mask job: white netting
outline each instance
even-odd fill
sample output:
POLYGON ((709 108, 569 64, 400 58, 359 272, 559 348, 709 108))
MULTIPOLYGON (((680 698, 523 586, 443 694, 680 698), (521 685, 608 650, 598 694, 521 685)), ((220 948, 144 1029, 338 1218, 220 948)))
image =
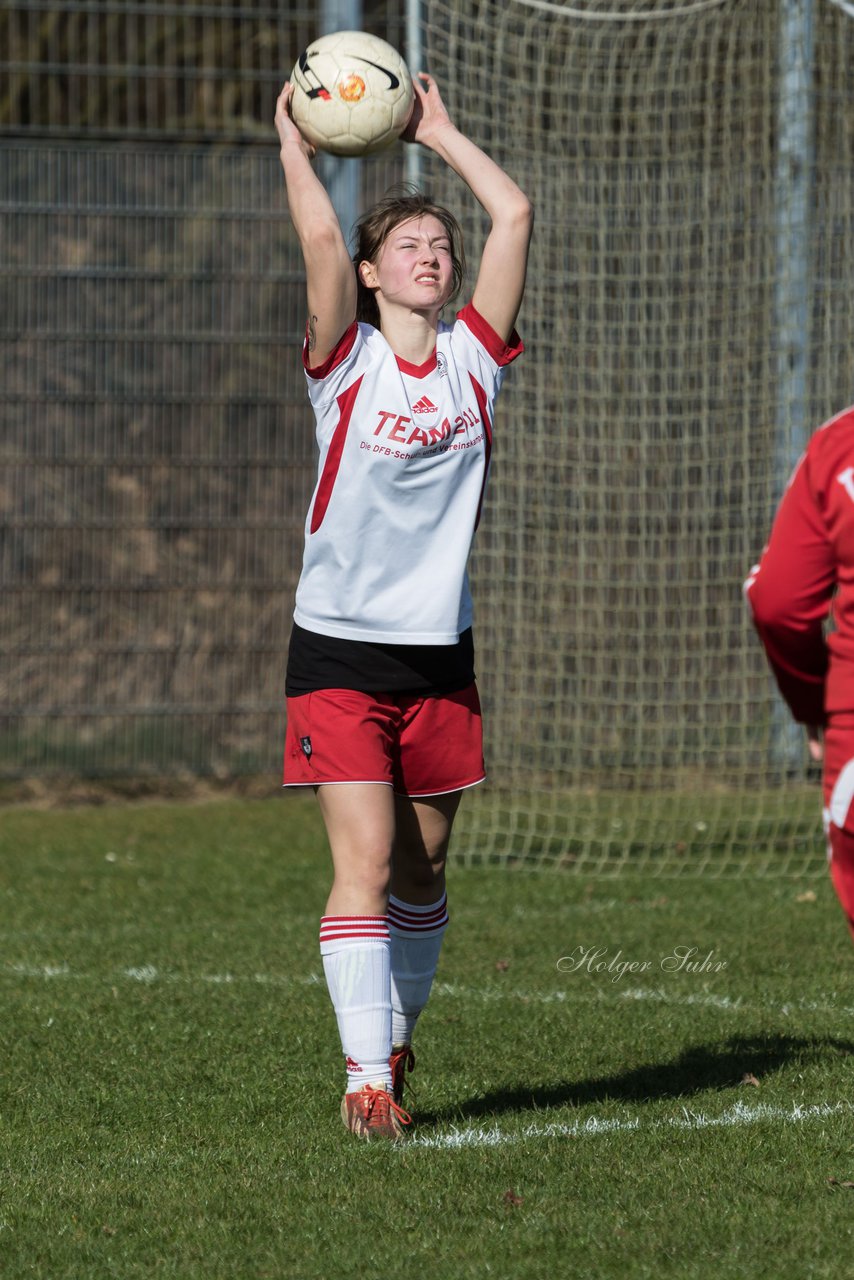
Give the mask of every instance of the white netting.
MULTIPOLYGON (((520 323, 529 351, 510 380, 500 412, 491 503, 475 559, 480 674, 489 723, 493 785, 464 809, 461 846, 497 857, 558 860, 586 870, 642 862, 661 869, 737 868, 748 851, 768 850, 768 869, 821 868, 820 799, 804 775, 804 752, 781 714, 742 600, 741 581, 762 547, 782 482, 810 430, 852 398, 851 312, 852 102, 848 77, 854 46, 854 24, 828 2, 819 5, 812 31, 803 6, 758 0, 713 3, 554 5, 480 2, 430 5, 425 57, 464 126, 496 154, 536 201, 537 217, 529 286, 520 323), (806 128, 793 140, 789 112, 806 128)), ((427 182, 439 195, 459 205, 460 187, 431 166, 427 182)), ((480 241, 480 218, 468 207, 468 238, 480 241)))

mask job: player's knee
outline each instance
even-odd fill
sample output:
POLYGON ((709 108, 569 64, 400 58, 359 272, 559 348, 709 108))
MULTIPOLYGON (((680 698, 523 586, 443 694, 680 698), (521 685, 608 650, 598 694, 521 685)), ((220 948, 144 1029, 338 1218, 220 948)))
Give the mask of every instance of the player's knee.
POLYGON ((350 851, 347 856, 340 856, 334 859, 334 882, 337 888, 355 892, 361 897, 372 898, 387 898, 390 889, 391 873, 391 860, 389 852, 364 849, 350 851))
POLYGON ((415 888, 430 888, 444 875, 447 852, 447 841, 439 849, 430 850, 421 845, 413 847, 407 844, 396 844, 393 861, 396 880, 404 880, 415 888))

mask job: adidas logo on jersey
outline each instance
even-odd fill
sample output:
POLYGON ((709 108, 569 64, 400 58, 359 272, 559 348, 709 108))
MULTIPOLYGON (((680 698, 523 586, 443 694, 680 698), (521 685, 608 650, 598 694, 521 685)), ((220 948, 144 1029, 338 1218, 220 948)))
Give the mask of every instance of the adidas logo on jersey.
POLYGON ((425 394, 417 403, 412 406, 412 410, 414 414, 434 413, 438 412, 437 405, 436 407, 425 394))

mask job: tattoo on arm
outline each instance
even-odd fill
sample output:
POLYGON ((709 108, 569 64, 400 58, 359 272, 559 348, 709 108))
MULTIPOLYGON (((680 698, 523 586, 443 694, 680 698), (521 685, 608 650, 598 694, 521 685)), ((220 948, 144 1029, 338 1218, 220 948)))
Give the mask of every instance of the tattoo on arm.
POLYGON ((313 352, 316 347, 316 332, 317 316, 310 314, 307 327, 308 343, 307 343, 309 352, 313 352))

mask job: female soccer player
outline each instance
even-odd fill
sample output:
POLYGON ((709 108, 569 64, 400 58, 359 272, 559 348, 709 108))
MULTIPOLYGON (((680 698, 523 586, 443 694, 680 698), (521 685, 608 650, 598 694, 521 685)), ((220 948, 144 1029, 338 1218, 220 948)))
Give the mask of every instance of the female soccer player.
POLYGON ((832 881, 854 938, 854 668, 854 408, 848 408, 815 432, 795 471, 777 512, 768 544, 745 585, 747 601, 778 685, 795 719, 805 725, 810 755, 823 763, 824 816, 832 881), (832 611, 834 631, 826 640, 823 625, 832 611))
POLYGON ((289 207, 305 260, 309 312, 303 358, 319 447, 318 479, 309 510, 288 665, 284 784, 315 786, 331 847, 334 880, 319 931, 323 963, 345 1057, 348 1082, 340 1113, 348 1128, 362 1138, 400 1137, 410 1118, 401 1106, 405 1070, 413 1069, 412 1030, 429 994, 448 917, 443 867, 461 792, 484 778, 480 710, 474 676, 467 560, 482 505, 491 451, 493 407, 506 368, 523 349, 514 326, 524 287, 533 211, 527 198, 503 170, 453 125, 432 77, 422 73, 415 81, 415 108, 404 139, 435 151, 466 183, 492 222, 471 301, 446 325, 441 312, 462 284, 461 234, 454 216, 422 195, 388 197, 360 220, 357 250, 352 261, 330 200, 310 162, 314 152, 290 118, 291 85, 279 97, 276 116, 289 207))

